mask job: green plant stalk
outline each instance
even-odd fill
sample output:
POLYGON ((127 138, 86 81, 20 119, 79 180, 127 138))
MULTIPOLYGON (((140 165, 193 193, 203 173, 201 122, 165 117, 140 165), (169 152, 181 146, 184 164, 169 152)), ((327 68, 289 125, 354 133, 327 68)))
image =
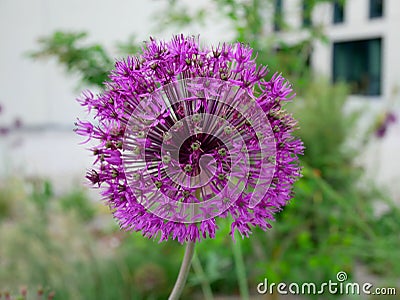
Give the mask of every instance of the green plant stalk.
POLYGON ((210 284, 206 275, 201 265, 201 264, 200 260, 195 252, 193 259, 192 264, 194 271, 200 279, 201 286, 203 294, 205 300, 212 300, 214 299, 210 285, 210 284))
POLYGON ((185 251, 184 256, 178 276, 173 289, 168 299, 171 300, 178 300, 184 288, 190 268, 192 259, 194 254, 195 244, 195 242, 188 242, 185 251))
MULTIPOLYGON (((249 298, 249 292, 247 283, 247 279, 245 266, 242 252, 241 243, 241 239, 236 237, 234 242, 232 240, 232 244, 234 260, 236 273, 239 286, 240 295, 242 300, 248 300, 249 298)), ((237 235, 235 232, 235 236, 237 235)))
MULTIPOLYGON (((354 215, 354 212, 351 207, 342 204, 347 202, 346 201, 325 179, 321 177, 317 176, 311 172, 310 172, 309 176, 310 175, 324 191, 328 193, 332 198, 334 200, 339 204, 350 214, 354 215)), ((364 231, 365 234, 371 239, 377 238, 373 230, 370 225, 366 222, 363 222, 362 219, 358 218, 354 218, 354 221, 359 228, 364 231)), ((303 164, 310 169, 312 168, 305 163, 303 164)))

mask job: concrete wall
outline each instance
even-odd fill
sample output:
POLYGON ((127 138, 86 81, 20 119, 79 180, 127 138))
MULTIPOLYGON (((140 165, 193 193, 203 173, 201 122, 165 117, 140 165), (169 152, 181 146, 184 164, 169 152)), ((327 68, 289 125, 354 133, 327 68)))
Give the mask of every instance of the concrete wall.
MULTIPOLYGON (((112 53, 116 53, 115 42, 127 40, 133 33, 139 42, 147 39, 151 36, 170 38, 173 33, 181 33, 181 31, 172 31, 160 33, 156 26, 158 12, 165 10, 168 1, 120 0, 116 1, 100 0, 0 0, 0 105, 3 109, 0 113, 0 127, 11 124, 17 117, 23 124, 22 130, 6 136, 0 136, 0 176, 14 174, 48 176, 62 186, 76 178, 82 179, 86 168, 90 168, 92 160, 84 145, 77 145, 81 139, 72 132, 77 115, 84 118, 85 114, 75 100, 84 87, 78 85, 77 77, 66 75, 62 67, 53 60, 46 62, 33 61, 27 57, 27 52, 38 48, 37 38, 52 34, 55 30, 86 31, 90 34, 87 42, 97 42, 107 46, 112 53)), ((184 31, 185 34, 201 34, 201 40, 212 43, 222 40, 232 40, 232 35, 223 22, 206 26, 194 26, 184 31)), ((196 4, 212 8, 204 0, 196 4)), ((186 1, 194 9, 192 1, 186 1)))

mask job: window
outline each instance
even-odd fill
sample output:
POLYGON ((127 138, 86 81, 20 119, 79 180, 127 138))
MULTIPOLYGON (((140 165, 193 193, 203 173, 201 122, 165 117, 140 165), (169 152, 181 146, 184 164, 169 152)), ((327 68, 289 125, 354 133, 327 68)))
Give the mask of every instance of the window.
POLYGON ((372 18, 377 18, 382 17, 383 13, 383 0, 370 0, 369 7, 369 17, 372 18))
POLYGON ((336 0, 333 5, 334 5, 333 9, 333 22, 334 24, 343 23, 344 19, 344 5, 343 1, 337 0, 336 0))
POLYGON ((303 0, 302 9, 302 23, 303 27, 309 27, 312 23, 311 17, 312 15, 312 8, 313 6, 310 0, 303 0))
POLYGON ((282 27, 283 17, 283 0, 275 0, 275 4, 274 5, 275 9, 274 18, 274 31, 280 31, 282 27))
POLYGON ((351 91, 353 94, 366 95, 372 96, 381 94, 381 51, 381 38, 377 38, 375 39, 334 43, 333 48, 333 82, 342 81, 350 84, 351 91))

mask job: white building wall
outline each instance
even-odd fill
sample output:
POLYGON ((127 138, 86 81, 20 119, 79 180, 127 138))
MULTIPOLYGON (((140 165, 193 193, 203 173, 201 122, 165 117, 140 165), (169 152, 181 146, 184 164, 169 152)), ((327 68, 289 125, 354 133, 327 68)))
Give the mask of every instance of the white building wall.
MULTIPOLYGON (((95 42, 106 46, 116 54, 115 43, 126 41, 132 34, 136 35, 138 41, 148 40, 149 36, 170 38, 173 33, 200 34, 202 41, 211 43, 232 40, 232 33, 223 21, 211 26, 194 26, 184 31, 166 32, 160 34, 156 27, 157 13, 166 9, 167 1, 120 0, 116 1, 100 0, 0 0, 0 104, 2 108, 0 115, 0 127, 11 124, 15 118, 21 119, 23 126, 22 130, 5 137, 0 134, 0 180, 3 175, 34 175, 50 177, 57 184, 64 185, 75 178, 83 178, 86 169, 91 167, 92 160, 86 146, 77 144, 83 140, 72 132, 77 116, 85 117, 83 110, 75 100, 84 87, 78 85, 77 77, 66 76, 64 69, 53 60, 48 62, 34 61, 27 57, 27 52, 38 48, 37 38, 47 36, 57 30, 80 31, 87 31, 89 35, 88 42, 95 42)), ((205 1, 198 1, 196 5, 211 6, 205 1)), ((186 1, 193 8, 193 1, 186 1)))
MULTIPOLYGON (((79 95, 81 87, 77 88, 77 79, 64 76, 63 69, 52 61, 48 63, 33 61, 27 57, 27 52, 38 48, 37 38, 52 34, 55 30, 84 31, 89 32, 89 42, 97 42, 106 46, 115 53, 115 43, 127 40, 130 35, 135 34, 138 41, 146 40, 151 36, 170 38, 172 32, 161 34, 155 29, 157 18, 156 13, 164 10, 167 1, 120 0, 116 1, 100 0, 0 0, 0 103, 4 108, 0 122, 11 121, 16 117, 20 117, 25 124, 53 123, 71 125, 76 116, 81 110, 75 103, 74 99, 79 95)), ((183 32, 189 34, 200 34, 204 41, 215 42, 221 39, 228 40, 232 37, 222 22, 222 26, 194 27, 183 32)))
POLYGON ((332 20, 333 14, 333 9, 331 5, 327 4, 322 4, 314 11, 314 21, 318 24, 322 24, 325 28, 326 34, 330 41, 329 45, 318 43, 315 46, 313 57, 313 68, 318 72, 326 76, 330 77, 332 73, 332 46, 334 42, 359 40, 380 37, 382 38, 382 84, 383 82, 381 99, 384 103, 392 97, 393 91, 400 83, 400 56, 398 55, 400 47, 400 35, 398 31, 400 27, 400 1, 396 0, 386 0, 384 3, 384 12, 382 18, 369 19, 369 0, 347 0, 345 6, 345 11, 344 22, 339 24, 333 24, 332 20))

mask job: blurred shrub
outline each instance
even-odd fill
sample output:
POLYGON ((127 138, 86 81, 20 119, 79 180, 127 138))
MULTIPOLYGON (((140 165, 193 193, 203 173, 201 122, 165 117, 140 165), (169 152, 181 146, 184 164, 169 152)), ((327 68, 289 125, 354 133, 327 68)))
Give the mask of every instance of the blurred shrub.
POLYGON ((93 205, 89 200, 84 190, 81 189, 71 191, 65 195, 61 196, 58 200, 62 209, 66 211, 72 211, 76 212, 83 221, 88 221, 92 220, 95 215, 95 209, 93 205))
POLYGON ((85 45, 83 41, 88 35, 84 32, 63 32, 57 31, 51 36, 39 39, 39 43, 43 46, 40 51, 31 52, 30 56, 34 58, 55 57, 59 63, 65 66, 68 72, 79 74, 79 75, 84 74, 81 78, 83 83, 91 85, 101 85, 107 77, 108 72, 111 68, 113 64, 113 61, 102 45, 94 44, 85 45))
MULTIPOLYGON (((15 291, 22 285, 33 291, 39 286, 49 287, 43 291, 53 290, 56 295, 55 299, 70 299, 79 300, 96 299, 100 300, 143 299, 165 299, 174 283, 179 268, 182 250, 178 243, 164 243, 155 247, 154 241, 150 241, 138 234, 122 234, 113 221, 109 212, 103 215, 90 201, 81 189, 59 196, 54 195, 50 181, 31 177, 28 181, 6 180, 10 184, 2 186, 0 195, 6 196, 4 203, 13 207, 3 211, 4 218, 0 225, 0 291, 15 291)), ((12 300, 19 299, 17 295, 12 300)))
POLYGON ((2 299, 7 300, 28 300, 26 299, 35 300, 53 300, 56 294, 52 291, 48 291, 44 289, 41 287, 37 288, 33 298, 32 293, 28 291, 27 287, 22 287, 20 290, 19 294, 14 295, 8 291, 0 292, 0 300, 2 299), (4 294, 4 299, 3 297, 4 294))
POLYGON ((362 261, 371 267, 370 271, 375 271, 378 266, 382 277, 388 280, 394 276, 400 276, 399 267, 400 252, 395 253, 391 249, 400 247, 398 236, 400 229, 400 209, 392 204, 390 213, 379 217, 375 215, 373 207, 376 200, 385 198, 384 194, 375 188, 373 183, 366 183, 363 177, 363 167, 355 164, 354 159, 361 153, 363 139, 358 143, 353 139, 356 128, 358 112, 345 113, 346 88, 340 85, 332 86, 324 81, 312 82, 304 93, 304 97, 290 107, 300 124, 299 134, 306 145, 305 155, 302 159, 304 177, 295 186, 294 199, 277 217, 277 221, 269 235, 260 234, 256 235, 265 248, 266 260, 261 266, 265 271, 264 276, 273 281, 298 282, 311 282, 320 283, 335 280, 337 271, 345 271, 352 276, 356 262, 362 261))
POLYGON ((1 185, 0 188, 0 222, 11 216, 12 210, 12 206, 14 195, 13 190, 11 189, 6 188, 6 186, 1 185))
MULTIPOLYGON (((114 60, 109 52, 102 45, 94 43, 89 43, 86 41, 88 36, 86 32, 72 32, 56 31, 50 36, 39 38, 38 42, 42 49, 35 51, 31 51, 28 53, 31 58, 38 59, 45 59, 56 58, 58 63, 64 66, 67 72, 73 74, 77 74, 81 82, 86 85, 92 85, 101 87, 103 83, 107 80, 109 71, 113 66, 114 60)), ((116 45, 118 52, 124 55, 135 53, 141 49, 135 41, 135 36, 131 36, 126 42, 121 42, 116 45)))

